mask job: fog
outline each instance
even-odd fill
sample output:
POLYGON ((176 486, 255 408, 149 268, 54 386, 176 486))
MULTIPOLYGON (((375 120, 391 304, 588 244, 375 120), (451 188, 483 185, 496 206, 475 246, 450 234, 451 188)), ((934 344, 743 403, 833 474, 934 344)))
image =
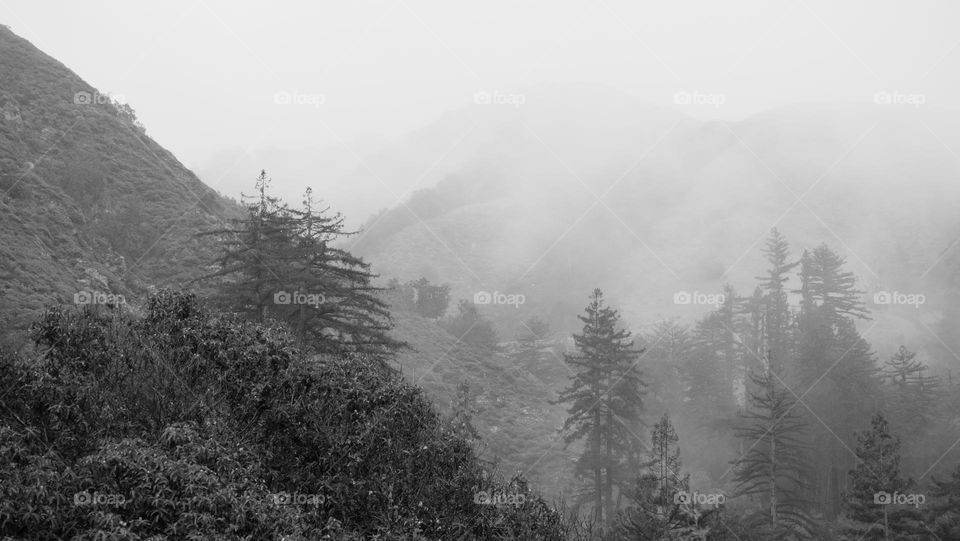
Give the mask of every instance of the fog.
MULTIPOLYGON (((325 172, 307 171, 307 165, 276 175, 275 184, 286 195, 297 196, 308 183, 337 187, 341 174, 360 168, 367 157, 440 118, 445 112, 472 105, 476 92, 524 93, 539 85, 587 82, 607 86, 650 104, 677 109, 699 120, 738 120, 788 104, 811 102, 870 103, 877 92, 924 95, 927 109, 957 109, 960 92, 956 27, 960 21, 960 8, 953 2, 685 2, 485 2, 477 4, 414 1, 263 3, 221 1, 142 3, 5 0, 0 6, 0 17, 16 31, 90 81, 95 87, 128 100, 152 135, 218 190, 235 197, 260 169, 279 169, 292 152, 308 151, 299 161, 323 164, 325 172), (302 106, 279 106, 273 98, 278 91, 304 95, 302 106), (674 102, 677 92, 691 93, 693 103, 685 107, 674 102)), ((347 201, 348 219, 362 222, 373 209, 347 201)))
MULTIPOLYGON (((0 84, 0 323, 0 374, 12 382, 10 406, 1 409, 0 478, 11 479, 21 450, 32 468, 11 487, 42 487, 44 475, 86 468, 69 513, 50 503, 43 512, 76 518, 47 537, 74 535, 101 518, 81 505, 121 502, 159 477, 76 499, 113 478, 94 473, 111 436, 167 459, 185 442, 198 446, 171 459, 176 467, 230 454, 240 465, 206 475, 231 509, 254 509, 265 525, 249 537, 296 530, 309 539, 338 526, 345 540, 389 532, 401 538, 614 539, 732 539, 960 539, 960 158, 960 4, 950 1, 564 2, 239 2, 208 0, 154 3, 0 0, 0 84), (42 416, 73 399, 89 430, 41 440, 76 452, 56 463, 31 438, 71 423, 42 416), (315 506, 307 514, 288 506, 290 492, 315 506)), ((0 494, 1 536, 31 531, 32 511, 6 506, 0 494)), ((124 518, 144 536, 179 530, 137 506, 124 518)), ((176 517, 204 508, 177 494, 176 517)), ((224 525, 208 520, 204 536, 224 525)))

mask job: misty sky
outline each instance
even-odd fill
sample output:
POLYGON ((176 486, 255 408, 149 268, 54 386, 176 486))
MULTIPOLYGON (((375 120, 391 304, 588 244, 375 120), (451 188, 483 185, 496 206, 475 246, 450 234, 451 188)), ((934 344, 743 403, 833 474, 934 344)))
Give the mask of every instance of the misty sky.
POLYGON ((532 85, 586 81, 609 85, 655 104, 676 108, 673 96, 681 91, 723 95, 723 105, 683 105, 683 111, 702 119, 734 119, 793 102, 836 100, 870 102, 877 91, 924 94, 927 107, 957 108, 960 97, 960 3, 859 1, 653 2, 598 0, 567 2, 468 2, 397 0, 362 2, 291 2, 171 1, 160 3, 0 0, 0 20, 100 89, 122 96, 134 107, 149 133, 191 167, 223 148, 304 148, 397 136, 426 124, 445 111, 471 104, 476 91, 519 92, 532 85), (273 96, 280 90, 304 97, 301 104, 277 105, 273 96))

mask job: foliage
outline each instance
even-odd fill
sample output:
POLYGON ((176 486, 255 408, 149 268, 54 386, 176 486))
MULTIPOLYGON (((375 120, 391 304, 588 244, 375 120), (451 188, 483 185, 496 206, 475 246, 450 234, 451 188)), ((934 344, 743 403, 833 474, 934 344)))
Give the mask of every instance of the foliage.
POLYGON ((642 423, 644 381, 636 362, 642 352, 635 349, 630 332, 619 328, 619 315, 616 310, 604 305, 603 292, 595 288, 583 315, 578 316, 584 325, 582 333, 573 335, 578 352, 565 355, 565 362, 576 371, 569 386, 560 393, 557 402, 569 404, 568 415, 563 427, 567 444, 582 439, 586 440, 586 449, 576 463, 576 475, 590 479, 582 498, 592 500, 598 522, 607 527, 611 525, 614 512, 613 498, 615 486, 620 495, 629 489, 631 473, 639 464, 637 458, 640 441, 635 432, 642 423))
POLYGON ((847 534, 858 539, 889 539, 891 534, 898 539, 925 539, 925 530, 920 524, 919 504, 913 507, 900 504, 893 500, 898 495, 907 496, 906 492, 913 488, 914 482, 901 476, 900 438, 889 432, 888 422, 882 413, 877 412, 872 418, 870 430, 860 432, 856 452, 859 462, 856 468, 850 472, 852 487, 846 498, 846 514, 854 522, 847 530, 847 534))
POLYGON ((804 413, 811 428, 809 461, 823 466, 813 471, 808 498, 814 502, 815 508, 829 519, 837 517, 842 510, 842 491, 848 487, 846 472, 854 466, 854 457, 850 451, 855 445, 851 435, 869 420, 881 393, 875 354, 856 328, 856 320, 868 318, 852 273, 843 269, 844 259, 824 245, 819 245, 812 253, 804 251, 800 265, 800 280, 801 308, 797 323, 797 354, 790 368, 791 386, 803 395, 804 413), (818 419, 831 419, 828 426, 818 419))
POLYGON ((805 478, 810 466, 806 461, 806 424, 795 408, 798 403, 770 366, 765 369, 752 371, 750 375, 751 385, 748 391, 748 409, 741 414, 741 422, 736 431, 746 449, 735 462, 735 478, 738 494, 756 497, 761 501, 762 510, 749 517, 752 524, 764 525, 773 530, 786 530, 794 535, 807 536, 813 534, 812 521, 807 511, 808 503, 803 498, 803 490, 808 487, 805 478))
POLYGON ((217 298, 222 306, 262 324, 270 316, 288 324, 301 346, 320 353, 390 353, 402 344, 389 336, 390 316, 387 304, 379 296, 380 289, 372 286, 369 265, 345 250, 333 246, 334 241, 351 234, 343 230, 343 220, 340 215, 328 216, 325 209, 317 210, 309 188, 305 196, 303 210, 294 210, 268 194, 269 179, 263 170, 257 180, 258 195, 246 206, 247 216, 233 220, 229 227, 204 232, 202 236, 215 236, 221 239, 222 249, 213 271, 198 280, 217 280, 217 298))
POLYGON ((310 357, 302 355, 287 331, 208 312, 193 296, 161 290, 139 320, 118 312, 51 310, 32 327, 40 357, 28 359, 0 354, 5 407, 0 412, 0 534, 32 539, 137 538, 267 539, 441 538, 446 537, 561 539, 561 517, 534 495, 521 477, 505 484, 480 464, 468 443, 450 431, 420 391, 362 355, 310 357), (477 492, 523 494, 521 505, 501 506, 474 503, 477 492), (83 504, 89 492, 92 505, 83 504))
POLYGON ((633 505, 620 514, 616 531, 618 536, 625 539, 692 539, 706 537, 719 517, 720 508, 715 505, 710 509, 703 509, 699 503, 691 499, 689 474, 682 474, 678 438, 668 414, 664 414, 651 431, 651 445, 644 469, 637 479, 637 485, 631 496, 633 505))

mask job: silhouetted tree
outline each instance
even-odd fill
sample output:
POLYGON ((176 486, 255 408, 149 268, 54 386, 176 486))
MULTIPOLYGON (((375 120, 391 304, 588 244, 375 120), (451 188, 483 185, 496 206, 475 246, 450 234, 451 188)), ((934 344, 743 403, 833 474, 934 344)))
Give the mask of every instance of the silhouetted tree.
POLYGON ((844 259, 822 244, 811 253, 805 251, 800 262, 801 296, 796 360, 790 373, 791 383, 804 398, 804 412, 811 427, 810 462, 823 465, 815 471, 809 498, 817 503, 826 517, 834 518, 840 513, 842 504, 841 494, 847 488, 848 478, 845 472, 854 466, 854 458, 849 450, 856 444, 848 437, 868 421, 880 392, 875 355, 857 329, 855 320, 867 318, 860 291, 856 289, 853 274, 843 270, 844 259), (823 424, 822 419, 829 419, 829 424, 823 424))
POLYGON ((382 289, 370 285, 375 276, 363 260, 333 245, 335 240, 354 234, 343 230, 343 218, 338 214, 330 216, 327 209, 318 210, 310 189, 306 192, 302 209, 290 209, 278 199, 268 195, 269 178, 262 171, 257 181, 258 196, 246 206, 247 216, 233 221, 228 227, 202 233, 221 238, 223 249, 213 271, 197 280, 219 279, 217 298, 222 306, 262 323, 270 316, 288 323, 301 345, 320 353, 344 353, 357 352, 383 354, 394 351, 403 344, 388 334, 392 326, 388 308, 381 296, 382 289))
POLYGON ((636 486, 631 496, 633 505, 620 516, 619 532, 629 539, 669 539, 671 533, 676 534, 678 529, 691 526, 691 515, 684 510, 683 503, 687 503, 689 499, 678 497, 690 493, 689 474, 681 473, 682 463, 680 458, 679 439, 666 411, 651 431, 651 445, 646 457, 644 469, 637 478, 636 486))
POLYGON ((807 425, 796 408, 797 403, 790 391, 783 386, 779 375, 772 369, 778 363, 767 363, 763 369, 751 371, 751 383, 748 387, 748 407, 741 415, 741 422, 735 432, 746 448, 735 462, 735 478, 738 494, 755 496, 760 499, 762 511, 751 517, 751 523, 764 525, 770 533, 787 532, 802 536, 812 536, 812 521, 807 511, 808 503, 802 497, 806 485, 805 476, 809 472, 804 438, 807 432, 807 425))
POLYGON ((791 271, 798 265, 800 261, 790 261, 790 250, 785 238, 774 227, 763 251, 769 265, 767 274, 756 278, 761 281, 759 287, 762 293, 762 331, 767 343, 758 347, 753 351, 769 351, 772 359, 789 367, 794 354, 793 325, 786 286, 791 271))
POLYGON ((613 500, 614 488, 623 494, 630 484, 629 460, 640 443, 634 431, 642 424, 643 398, 645 383, 636 362, 642 352, 635 349, 630 332, 619 328, 619 316, 617 311, 604 305, 603 292, 595 288, 584 314, 577 317, 584 323, 582 333, 573 335, 577 352, 565 355, 565 361, 576 373, 570 386, 562 391, 557 402, 571 404, 562 430, 567 431, 565 438, 566 443, 586 438, 586 448, 576 465, 576 475, 593 477, 583 497, 593 499, 595 516, 598 522, 609 528, 614 510, 613 500))
POLYGON ((715 434, 726 433, 729 428, 728 423, 736 410, 736 401, 734 391, 734 375, 740 362, 740 348, 735 330, 733 306, 726 303, 717 310, 708 314, 696 324, 693 330, 682 373, 686 388, 686 406, 692 415, 700 421, 702 427, 715 434))
POLYGON ((903 492, 913 487, 913 480, 901 478, 900 438, 889 432, 888 423, 883 414, 878 412, 872 417, 870 430, 859 433, 856 452, 859 462, 856 468, 850 471, 851 489, 845 499, 846 514, 853 521, 853 525, 847 527, 847 533, 861 539, 870 540, 905 539, 907 535, 925 533, 923 526, 919 522, 920 516, 916 506, 897 504, 897 496, 910 497, 903 492))
POLYGON ((241 314, 258 323, 264 323, 274 303, 274 293, 288 286, 285 279, 284 254, 288 254, 293 247, 293 240, 288 224, 285 210, 278 199, 268 195, 269 179, 262 170, 256 181, 257 197, 251 198, 245 195, 246 217, 232 220, 228 227, 202 233, 200 235, 214 235, 219 238, 223 251, 215 262, 216 270, 198 279, 223 278, 218 284, 218 292, 215 299, 221 306, 241 314))

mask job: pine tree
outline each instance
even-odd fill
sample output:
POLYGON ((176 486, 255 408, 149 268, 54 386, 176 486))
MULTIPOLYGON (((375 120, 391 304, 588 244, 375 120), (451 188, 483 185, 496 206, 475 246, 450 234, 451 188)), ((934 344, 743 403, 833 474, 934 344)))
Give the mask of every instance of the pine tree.
POLYGON ((815 305, 824 316, 826 324, 837 324, 847 318, 870 319, 862 301, 864 291, 856 289, 856 279, 853 273, 843 270, 844 258, 835 253, 825 244, 820 244, 812 253, 804 252, 801 258, 802 300, 804 309, 812 309, 815 305))
POLYGON ((881 372, 885 384, 886 405, 891 423, 911 445, 904 452, 904 458, 908 465, 923 469, 929 466, 928 462, 935 460, 937 457, 928 458, 929 450, 934 449, 926 437, 929 430, 938 420, 942 394, 942 385, 940 379, 934 376, 923 375, 928 369, 926 365, 916 359, 916 354, 901 345, 897 352, 886 362, 881 372))
POLYGON ((286 286, 286 270, 281 262, 283 254, 288 253, 294 243, 287 223, 286 209, 278 199, 267 195, 270 179, 262 170, 256 181, 257 197, 243 196, 246 210, 246 217, 233 220, 228 227, 202 233, 200 235, 217 235, 221 240, 223 251, 215 263, 216 270, 198 280, 221 278, 214 300, 222 306, 242 314, 259 323, 263 323, 274 304, 274 293, 286 286))
POLYGON ((822 244, 812 253, 804 252, 800 262, 801 294, 801 310, 798 318, 796 360, 791 371, 792 383, 798 394, 804 396, 805 414, 812 429, 809 462, 825 465, 815 471, 809 496, 827 518, 835 518, 841 511, 843 491, 847 489, 848 477, 845 472, 855 465, 850 450, 856 443, 841 439, 838 435, 852 434, 869 419, 880 390, 875 357, 869 345, 858 332, 855 320, 867 318, 853 275, 843 269, 844 259, 822 244))
POLYGON ((674 499, 674 495, 679 491, 689 491, 689 474, 681 476, 682 463, 680 458, 679 439, 667 412, 665 412, 658 423, 657 422, 651 431, 651 446, 649 454, 648 474, 655 479, 657 490, 657 501, 659 505, 665 507, 674 499))
POLYGON ((763 252, 769 265, 766 275, 757 277, 760 282, 759 288, 762 294, 761 308, 762 332, 768 342, 764 345, 753 349, 753 351, 770 351, 770 357, 789 367, 794 354, 794 348, 792 332, 793 324, 786 286, 791 271, 798 265, 800 261, 790 261, 789 244, 775 227, 768 238, 763 252))
POLYGON ((942 386, 940 379, 934 376, 927 376, 923 373, 930 369, 920 361, 915 360, 916 354, 901 345, 898 350, 885 365, 882 370, 882 376, 893 393, 892 411, 903 420, 908 420, 913 428, 920 431, 928 425, 938 402, 938 394, 942 386))
POLYGON ((813 531, 812 522, 807 510, 808 504, 802 496, 806 485, 805 476, 811 467, 807 461, 805 439, 808 426, 796 408, 797 404, 791 392, 784 387, 774 368, 777 364, 768 362, 763 369, 752 371, 750 375, 751 384, 748 388, 748 409, 741 413, 741 421, 735 432, 746 448, 735 462, 735 479, 738 494, 759 497, 763 511, 751 517, 752 523, 764 526, 769 533, 809 536, 813 531))
POLYGON ((303 210, 292 210, 268 194, 269 179, 263 170, 257 180, 258 196, 246 206, 247 216, 233 221, 228 227, 202 233, 222 238, 223 251, 216 262, 215 269, 198 280, 219 279, 217 297, 225 308, 242 314, 260 323, 270 317, 287 323, 303 347, 316 352, 389 354, 403 344, 388 335, 391 325, 388 307, 381 297, 383 291, 370 284, 375 275, 369 271, 369 265, 346 251, 332 246, 335 240, 353 234, 343 230, 343 218, 339 215, 329 216, 326 209, 316 210, 311 189, 306 192, 303 210))
POLYGON ((578 316, 584 325, 582 334, 573 334, 577 352, 565 355, 565 362, 577 371, 570 386, 562 391, 557 402, 571 404, 563 427, 567 444, 580 439, 586 439, 586 448, 576 465, 576 474, 580 477, 592 476, 592 482, 586 489, 583 499, 592 499, 597 522, 609 528, 614 510, 613 497, 615 488, 624 494, 630 483, 629 460, 640 443, 634 431, 642 424, 644 384, 641 370, 635 365, 642 351, 635 350, 630 332, 619 328, 619 316, 617 311, 604 305, 603 292, 595 288, 583 315, 578 316))
POLYGON ((752 296, 742 299, 740 311, 742 315, 741 329, 744 329, 741 338, 741 344, 747 353, 744 357, 744 365, 743 382, 749 382, 749 371, 758 369, 763 363, 762 359, 758 359, 756 352, 772 351, 771 347, 765 342, 767 303, 767 298, 763 290, 759 286, 754 289, 752 296))
POLYGON ((688 361, 691 345, 691 341, 688 328, 673 321, 666 320, 657 323, 640 338, 645 350, 644 363, 649 385, 649 391, 645 399, 651 409, 657 409, 665 411, 678 411, 683 408, 685 396, 683 376, 683 371, 688 361))
POLYGON ((718 306, 716 323, 720 325, 720 331, 721 341, 717 348, 724 371, 724 380, 730 385, 729 396, 731 400, 729 405, 732 414, 737 389, 746 383, 744 376, 746 364, 744 350, 741 337, 749 332, 742 315, 743 311, 743 301, 732 286, 728 284, 723 287, 723 303, 718 306))
POLYGON ((850 471, 851 489, 845 496, 846 515, 854 522, 847 529, 847 533, 861 539, 902 539, 904 535, 920 534, 923 530, 916 507, 897 505, 897 495, 909 496, 903 492, 913 487, 913 480, 901 478, 900 438, 889 432, 888 422, 883 414, 878 412, 872 417, 870 430, 859 433, 856 452, 859 462, 856 468, 850 471))
POLYGON ((739 363, 739 347, 736 334, 730 329, 734 324, 732 320, 732 308, 713 311, 699 321, 694 328, 686 361, 683 366, 682 375, 686 390, 687 410, 700 421, 702 427, 714 434, 729 432, 729 421, 736 411, 735 384, 733 377, 736 369, 732 367, 739 363))
POLYGON ((296 303, 277 304, 275 308, 279 318, 291 324, 300 343, 312 343, 317 351, 330 353, 345 352, 388 353, 401 346, 400 342, 390 337, 388 333, 391 328, 389 308, 383 298, 384 289, 370 285, 376 275, 370 272, 370 265, 347 251, 333 246, 334 241, 354 233, 344 231, 343 218, 340 214, 328 215, 329 208, 316 210, 311 188, 307 188, 302 209, 290 211, 288 221, 296 241, 296 249, 289 252, 284 260, 288 264, 290 288, 296 286, 296 292, 316 296, 317 304, 296 303))
POLYGON ((665 320, 657 323, 645 337, 644 342, 648 344, 646 358, 652 360, 661 361, 678 368, 686 358, 689 353, 691 341, 687 327, 670 320, 665 320))
POLYGON ((677 496, 690 491, 689 474, 681 473, 682 463, 680 458, 679 439, 666 411, 651 431, 651 446, 647 455, 643 472, 638 476, 635 490, 631 496, 633 505, 621 515, 619 527, 620 534, 630 539, 648 538, 653 539, 672 539, 671 534, 675 534, 681 529, 696 525, 677 496))

